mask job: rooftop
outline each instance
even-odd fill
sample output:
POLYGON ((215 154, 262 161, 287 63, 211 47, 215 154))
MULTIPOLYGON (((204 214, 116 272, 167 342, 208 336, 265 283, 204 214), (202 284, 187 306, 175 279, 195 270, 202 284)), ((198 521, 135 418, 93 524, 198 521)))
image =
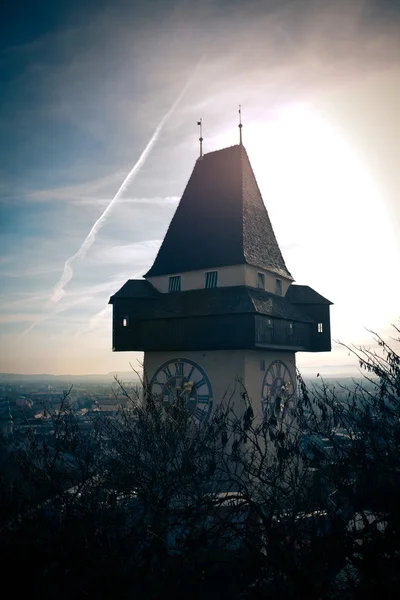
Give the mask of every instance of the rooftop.
POLYGON ((332 302, 327 299, 318 293, 310 287, 306 285, 291 285, 288 290, 286 295, 289 301, 295 304, 325 304, 332 305, 332 302))
POLYGON ((150 277, 239 264, 247 264, 271 271, 281 276, 293 279, 286 266, 279 247, 246 151, 243 145, 236 145, 221 150, 209 153, 198 159, 153 265, 144 277, 150 277))
POLYGON ((135 320, 152 319, 181 318, 191 316, 201 316, 231 314, 260 314, 272 317, 308 323, 314 322, 311 318, 284 297, 251 287, 241 286, 193 290, 166 294, 156 292, 153 297, 143 301, 143 290, 149 282, 130 280, 115 294, 110 299, 110 303, 114 304, 115 300, 123 299, 128 300, 135 320), (143 288, 139 292, 138 288, 143 288))

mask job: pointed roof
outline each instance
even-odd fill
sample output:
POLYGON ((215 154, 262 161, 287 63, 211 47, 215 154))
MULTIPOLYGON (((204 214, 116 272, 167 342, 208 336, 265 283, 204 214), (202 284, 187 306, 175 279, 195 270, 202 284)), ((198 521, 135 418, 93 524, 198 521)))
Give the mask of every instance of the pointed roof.
POLYGON ((223 266, 247 264, 271 271, 284 277, 292 278, 286 266, 280 250, 245 148, 241 144, 206 154, 202 158, 198 159, 153 265, 144 277, 150 277, 203 269, 211 269, 223 266))

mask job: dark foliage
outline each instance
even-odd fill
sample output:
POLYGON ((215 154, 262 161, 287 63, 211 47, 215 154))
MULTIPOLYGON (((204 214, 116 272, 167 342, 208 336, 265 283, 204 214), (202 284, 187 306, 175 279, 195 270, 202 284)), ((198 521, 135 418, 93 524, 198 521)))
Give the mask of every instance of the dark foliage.
POLYGON ((21 578, 12 584, 17 593, 36 591, 43 598, 149 598, 232 599, 281 598, 285 599, 395 597, 400 581, 400 357, 385 341, 376 336, 380 352, 354 348, 366 379, 345 392, 324 383, 310 391, 299 377, 299 398, 288 403, 280 415, 266 414, 263 420, 253 413, 250 400, 243 393, 243 410, 237 415, 228 401, 216 409, 209 424, 195 424, 181 394, 167 412, 158 399, 146 393, 144 400, 130 397, 129 408, 120 410, 117 419, 107 419, 100 414, 84 432, 66 395, 60 410, 51 414, 51 435, 31 437, 17 443, 3 440, 0 455, 1 560, 5 574, 17 568, 21 578))

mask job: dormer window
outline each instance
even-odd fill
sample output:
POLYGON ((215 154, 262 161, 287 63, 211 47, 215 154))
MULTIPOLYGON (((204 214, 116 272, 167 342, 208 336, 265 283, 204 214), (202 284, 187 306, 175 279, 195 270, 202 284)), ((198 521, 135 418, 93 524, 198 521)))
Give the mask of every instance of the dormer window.
POLYGON ((181 276, 173 276, 169 277, 169 286, 168 291, 171 292, 177 292, 181 291, 181 276))
POLYGON ((265 290, 265 275, 262 273, 258 273, 257 276, 257 287, 260 289, 265 290))
POLYGON ((282 295, 282 280, 277 278, 276 281, 276 294, 278 295, 282 295))
POLYGON ((206 272, 205 275, 205 288, 216 288, 218 284, 218 272, 216 271, 212 271, 210 272, 206 272))

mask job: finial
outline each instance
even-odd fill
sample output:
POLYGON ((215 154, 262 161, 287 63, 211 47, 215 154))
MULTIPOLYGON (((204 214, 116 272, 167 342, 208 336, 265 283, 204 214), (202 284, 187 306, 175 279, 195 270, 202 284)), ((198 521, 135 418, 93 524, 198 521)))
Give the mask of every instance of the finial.
POLYGON ((243 128, 241 117, 241 105, 239 105, 239 123, 238 128, 239 126, 240 145, 242 145, 242 126, 243 128))
POLYGON ((202 158, 203 154, 203 146, 202 127, 202 119, 200 119, 197 123, 197 124, 199 127, 199 131, 200 135, 199 139, 200 145, 200 158, 202 158))

